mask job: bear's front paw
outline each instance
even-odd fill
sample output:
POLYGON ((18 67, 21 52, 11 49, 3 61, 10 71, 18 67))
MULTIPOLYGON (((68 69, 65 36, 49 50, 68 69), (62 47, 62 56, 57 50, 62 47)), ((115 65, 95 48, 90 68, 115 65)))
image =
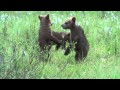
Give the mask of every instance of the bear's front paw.
POLYGON ((68 55, 70 53, 70 49, 66 49, 65 53, 64 54, 64 55, 68 55))

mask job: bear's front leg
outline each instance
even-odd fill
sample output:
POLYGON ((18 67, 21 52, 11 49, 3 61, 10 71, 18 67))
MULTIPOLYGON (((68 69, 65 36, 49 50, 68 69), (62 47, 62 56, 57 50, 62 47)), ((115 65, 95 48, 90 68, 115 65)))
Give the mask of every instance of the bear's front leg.
POLYGON ((54 36, 51 36, 50 40, 52 41, 59 46, 62 45, 62 41, 58 39, 54 36))
POLYGON ((55 49, 58 50, 59 49, 61 45, 59 45, 57 44, 55 49))
POLYGON ((71 49, 72 49, 72 45, 71 45, 68 47, 67 48, 65 51, 64 55, 68 55, 69 54, 71 49))

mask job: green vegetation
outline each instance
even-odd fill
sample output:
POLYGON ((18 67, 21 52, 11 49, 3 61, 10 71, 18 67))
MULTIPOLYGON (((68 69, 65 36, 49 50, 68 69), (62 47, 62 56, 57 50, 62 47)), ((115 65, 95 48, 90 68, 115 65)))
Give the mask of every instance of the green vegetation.
POLYGON ((1 11, 0 14, 0 78, 3 79, 5 78, 10 79, 45 79, 43 78, 50 79, 85 79, 97 79, 115 79, 120 78, 120 42, 119 44, 120 36, 120 12, 118 11, 108 11, 104 12, 100 11, 84 11, 86 12, 78 11, 26 11, 1 11), (38 36, 39 22, 38 15, 45 15, 49 13, 50 14, 51 22, 54 24, 51 28, 55 31, 61 32, 59 31, 69 32, 69 30, 63 30, 61 27, 61 23, 62 25, 67 18, 74 16, 77 18, 77 23, 83 27, 86 35, 90 44, 90 48, 89 53, 86 59, 80 63, 75 63, 74 56, 74 51, 71 52, 68 56, 64 56, 64 50, 60 49, 57 51, 55 51, 55 46, 52 47, 51 52, 51 57, 50 61, 46 62, 43 62, 40 55, 39 47, 37 42, 38 36))

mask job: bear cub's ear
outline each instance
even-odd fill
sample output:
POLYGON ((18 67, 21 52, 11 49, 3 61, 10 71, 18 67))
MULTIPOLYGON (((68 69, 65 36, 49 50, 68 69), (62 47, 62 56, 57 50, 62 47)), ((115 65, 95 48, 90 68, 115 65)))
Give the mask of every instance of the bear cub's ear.
POLYGON ((49 14, 47 14, 46 17, 46 19, 50 20, 49 19, 49 14))
POLYGON ((76 18, 75 17, 72 17, 72 20, 75 24, 76 18))
POLYGON ((41 21, 42 17, 42 16, 38 16, 38 17, 41 21))

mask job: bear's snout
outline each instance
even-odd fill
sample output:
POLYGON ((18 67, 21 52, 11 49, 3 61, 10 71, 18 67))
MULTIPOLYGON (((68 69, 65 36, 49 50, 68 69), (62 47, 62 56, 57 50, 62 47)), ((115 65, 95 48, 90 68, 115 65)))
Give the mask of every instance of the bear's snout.
POLYGON ((60 26, 64 29, 66 29, 64 24, 63 24, 60 26))

